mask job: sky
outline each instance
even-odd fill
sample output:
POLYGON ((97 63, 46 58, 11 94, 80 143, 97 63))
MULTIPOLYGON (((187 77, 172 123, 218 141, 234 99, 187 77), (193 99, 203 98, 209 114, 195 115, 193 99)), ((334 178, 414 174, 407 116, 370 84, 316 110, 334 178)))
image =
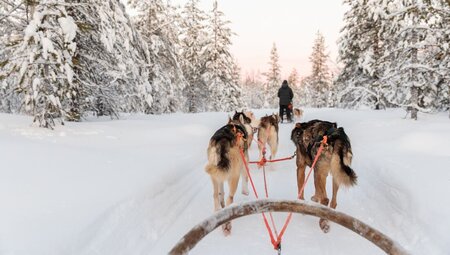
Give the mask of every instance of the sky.
MULTIPOLYGON (((318 30, 324 35, 331 62, 330 67, 335 67, 337 55, 337 43, 339 32, 343 25, 343 16, 345 9, 341 0, 218 0, 219 9, 223 11, 227 19, 231 22, 230 26, 237 35, 233 37, 232 52, 242 69, 242 75, 245 76, 246 72, 258 71, 265 72, 269 67, 270 52, 274 42, 277 46, 282 73, 285 80, 292 70, 296 68, 301 77, 309 74, 311 69, 309 59, 316 34, 318 30)), ((206 11, 211 11, 214 0, 200 0, 200 8, 206 11)), ((173 4, 183 6, 188 0, 171 0, 173 4)))

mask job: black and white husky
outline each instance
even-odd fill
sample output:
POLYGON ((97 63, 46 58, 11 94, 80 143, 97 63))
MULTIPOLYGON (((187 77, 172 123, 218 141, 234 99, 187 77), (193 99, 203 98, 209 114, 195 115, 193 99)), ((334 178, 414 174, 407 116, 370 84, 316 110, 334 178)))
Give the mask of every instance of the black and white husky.
MULTIPOLYGON (((242 155, 248 160, 247 142, 248 136, 245 128, 240 121, 229 119, 229 123, 216 131, 209 141, 209 145, 207 150, 208 162, 205 168, 206 172, 210 175, 212 181, 213 187, 214 207, 215 211, 220 210, 220 209, 233 203, 233 199, 236 192, 239 180, 240 174, 244 172, 246 177, 242 155), (223 185, 225 181, 228 181, 229 191, 228 197, 225 205, 224 196, 224 189, 223 185)), ((228 222, 222 226, 224 234, 227 235, 231 233, 231 222, 228 222)), ((248 195, 248 188, 245 184, 246 192, 248 195)), ((243 186, 243 193, 244 191, 244 184, 243 186)))

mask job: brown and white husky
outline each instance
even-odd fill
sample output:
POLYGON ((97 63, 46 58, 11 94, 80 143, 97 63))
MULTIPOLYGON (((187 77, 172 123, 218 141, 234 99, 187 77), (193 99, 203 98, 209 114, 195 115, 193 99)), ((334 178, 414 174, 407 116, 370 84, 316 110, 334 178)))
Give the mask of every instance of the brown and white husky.
MULTIPOLYGON (((212 181, 213 187, 214 207, 215 211, 220 210, 220 209, 233 203, 233 199, 237 188, 241 172, 244 171, 244 164, 241 153, 241 149, 244 156, 248 161, 248 156, 246 139, 248 138, 246 128, 238 121, 230 119, 229 120, 228 124, 216 131, 209 141, 209 145, 207 150, 208 162, 205 168, 206 172, 210 175, 212 181), (228 198, 225 205, 224 197, 225 197, 223 184, 226 180, 228 182, 229 190, 228 198)), ((224 234, 227 235, 231 233, 231 222, 226 222, 222 227, 224 234)))
POLYGON ((263 117, 261 118, 258 129, 258 143, 259 155, 259 159, 262 159, 263 155, 263 151, 268 143, 271 151, 270 159, 275 158, 277 152, 278 146, 278 137, 279 125, 278 127, 279 118, 277 114, 271 114, 273 115, 263 117))
MULTIPOLYGON (((306 166, 311 166, 319 149, 323 136, 327 135, 327 143, 323 148, 322 152, 316 163, 314 171, 314 177, 315 193, 311 199, 328 207, 329 201, 326 190, 326 179, 329 173, 331 173, 333 182, 332 186, 333 192, 330 207, 335 209, 337 205, 337 193, 340 186, 342 185, 350 187, 356 184, 357 178, 356 174, 350 166, 353 156, 350 141, 342 127, 337 128, 337 124, 332 122, 317 120, 310 120, 312 121, 301 123, 297 123, 291 134, 291 139, 297 147, 296 151, 297 179, 298 193, 300 191, 305 179, 305 170, 306 166)), ((319 223, 321 228, 325 233, 329 231, 330 227, 327 220, 321 218, 319 223)), ((303 191, 299 198, 304 199, 303 191)))
POLYGON ((294 108, 293 110, 294 118, 296 121, 300 120, 303 115, 303 110, 298 108, 294 108))

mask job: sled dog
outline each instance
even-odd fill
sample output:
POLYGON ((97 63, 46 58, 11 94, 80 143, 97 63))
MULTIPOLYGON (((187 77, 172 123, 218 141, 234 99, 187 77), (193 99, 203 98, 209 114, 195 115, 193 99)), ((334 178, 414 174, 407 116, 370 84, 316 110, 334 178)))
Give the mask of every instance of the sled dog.
POLYGON ((259 159, 262 159, 264 153, 263 151, 267 144, 269 145, 271 152, 270 159, 275 158, 277 152, 278 146, 278 134, 279 128, 278 124, 280 120, 278 114, 273 114, 269 116, 262 117, 258 129, 258 139, 259 159))
POLYGON ((298 108, 294 108, 293 112, 294 114, 294 118, 296 121, 301 119, 301 118, 303 114, 303 110, 302 110, 298 108))
MULTIPOLYGON (((310 199, 321 204, 328 206, 329 202, 326 191, 326 178, 330 172, 332 176, 332 199, 330 205, 331 208, 335 209, 337 205, 337 193, 340 186, 342 185, 350 187, 356 184, 357 178, 356 174, 350 166, 353 157, 350 141, 342 127, 338 128, 336 123, 318 120, 312 120, 308 122, 297 123, 291 133, 291 139, 296 146, 297 184, 299 193, 305 179, 305 170, 306 166, 311 166, 319 149, 323 136, 327 135, 327 144, 323 146, 323 150, 315 166, 314 173, 315 194, 310 199)), ((329 231, 330 227, 327 220, 320 219, 319 224, 322 230, 326 233, 329 231)), ((299 198, 304 199, 303 191, 299 198)))
MULTIPOLYGON (((210 176, 212 181, 213 187, 214 209, 216 211, 233 203, 233 199, 238 185, 240 174, 244 166, 240 150, 243 150, 245 156, 248 160, 247 144, 246 146, 247 133, 245 127, 238 121, 230 119, 229 120, 228 124, 216 131, 209 141, 207 152, 208 161, 205 170, 210 176), (229 191, 228 197, 225 205, 224 196, 224 182, 228 181, 229 191)), ((227 235, 231 233, 231 222, 226 222, 222 227, 224 234, 227 235)))

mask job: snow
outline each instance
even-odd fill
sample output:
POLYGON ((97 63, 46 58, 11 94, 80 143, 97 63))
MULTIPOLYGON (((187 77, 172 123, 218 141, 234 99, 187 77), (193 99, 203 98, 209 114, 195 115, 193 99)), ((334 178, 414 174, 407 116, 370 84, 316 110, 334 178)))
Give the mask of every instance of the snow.
POLYGON ((67 43, 68 43, 72 42, 75 38, 78 26, 77 28, 77 26, 75 22, 71 16, 67 16, 69 17, 62 17, 58 19, 60 25, 64 35, 65 35, 65 37, 64 41, 67 43))
MULTIPOLYGON (((108 118, 91 118, 79 123, 67 123, 52 130, 31 127, 32 117, 0 114, 0 153, 2 161, 0 169, 0 254, 16 255, 93 254, 166 254, 182 237, 186 232, 213 213, 212 187, 209 178, 203 169, 206 162, 206 149, 210 136, 229 118, 227 113, 176 114, 167 115, 124 115, 121 120, 112 121, 108 118)), ((358 186, 340 190, 337 209, 359 219, 383 232, 412 254, 450 254, 448 236, 450 208, 447 196, 450 190, 450 137, 448 116, 441 114, 432 115, 420 114, 418 122, 403 118, 404 112, 400 110, 374 111, 368 110, 304 109, 304 121, 317 118, 336 122, 344 127, 351 140, 354 154, 353 167, 358 175, 358 186)), ((356 234, 333 223, 329 234, 323 234, 318 225, 318 219, 302 215, 295 215, 284 236, 282 254, 383 254, 381 250, 356 234)), ((231 237, 224 237, 219 228, 206 237, 192 250, 191 254, 274 254, 260 214, 234 220, 231 237)), ((286 161, 270 166, 267 172, 270 197, 278 199, 296 199, 295 161, 286 161)), ((291 156, 295 147, 289 139, 293 124, 281 124, 278 157, 291 156)), ((252 174, 257 188, 262 192, 262 173, 252 167, 252 174)), ((254 197, 241 195, 239 186, 235 199, 236 203, 251 201, 254 197)), ((279 229, 284 221, 286 213, 274 214, 279 229)), ((313 184, 309 182, 305 190, 307 199, 313 194, 313 184)), ((251 160, 259 155, 254 143, 249 151, 251 160)), ((257 118, 276 109, 254 111, 257 118)))

